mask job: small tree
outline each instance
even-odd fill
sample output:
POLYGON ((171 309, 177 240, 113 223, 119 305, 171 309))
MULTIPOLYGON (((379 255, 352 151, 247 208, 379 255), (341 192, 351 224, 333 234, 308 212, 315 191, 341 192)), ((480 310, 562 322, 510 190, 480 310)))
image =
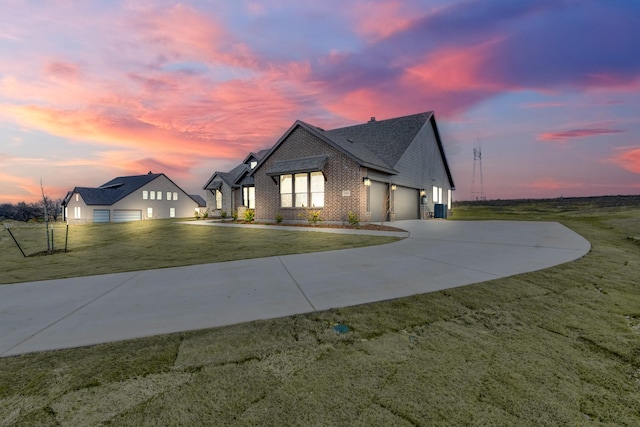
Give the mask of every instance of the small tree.
POLYGON ((46 233, 47 248, 47 252, 49 255, 52 251, 52 247, 53 243, 50 239, 49 230, 49 224, 48 207, 49 203, 48 199, 45 195, 43 186, 42 179, 40 181, 43 200, 42 202, 44 214, 45 229, 46 233))

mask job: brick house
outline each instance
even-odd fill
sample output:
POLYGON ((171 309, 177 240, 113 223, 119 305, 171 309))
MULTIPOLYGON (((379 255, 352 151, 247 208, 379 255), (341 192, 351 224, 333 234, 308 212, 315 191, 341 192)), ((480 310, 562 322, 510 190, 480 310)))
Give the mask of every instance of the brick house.
POLYGON ((361 222, 369 222, 436 217, 446 217, 451 204, 452 192, 455 188, 433 112, 424 113, 378 121, 373 118, 368 123, 331 130, 325 130, 297 120, 246 175, 254 178, 255 192, 255 217, 257 221, 273 221, 279 214, 286 221, 299 221, 307 217, 309 209, 319 211, 321 219, 328 222, 347 222, 350 213, 356 214, 361 222))
POLYGON ((96 188, 86 187, 76 187, 68 193, 62 203, 64 219, 70 223, 79 223, 122 222, 149 219, 193 217, 195 212, 204 210, 202 197, 188 194, 162 173, 156 174, 150 172, 145 175, 128 176, 118 177, 96 188))
POLYGON ((255 209, 255 187, 254 178, 248 173, 253 169, 269 150, 265 149, 257 152, 252 152, 237 166, 228 172, 222 172, 216 171, 206 183, 203 187, 205 191, 206 206, 212 212, 213 216, 219 216, 223 211, 230 216, 240 208, 243 207, 255 209))

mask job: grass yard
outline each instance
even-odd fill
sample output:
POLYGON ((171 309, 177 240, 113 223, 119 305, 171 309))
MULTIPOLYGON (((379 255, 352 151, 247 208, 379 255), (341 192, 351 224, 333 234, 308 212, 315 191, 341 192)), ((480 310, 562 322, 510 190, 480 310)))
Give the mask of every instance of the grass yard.
POLYGON ((0 425, 158 425, 317 426, 550 425, 640 425, 640 243, 640 197, 456 204, 454 219, 495 219, 558 220, 591 241, 592 251, 579 260, 544 270, 434 293, 330 311, 75 349, 39 353, 0 359, 0 425), (349 332, 340 335, 332 329, 337 323, 349 326, 349 332))
MULTIPOLYGON (((341 235, 322 233, 302 233, 293 231, 211 227, 176 224, 171 219, 122 223, 77 225, 69 227, 68 252, 44 256, 31 256, 46 250, 46 237, 44 224, 25 224, 12 221, 7 223, 28 257, 24 258, 8 232, 0 226, 0 284, 150 269, 209 263, 272 256, 351 248, 387 243, 398 239, 391 237, 356 235, 341 235)), ((65 249, 66 224, 56 224, 54 230, 54 250, 65 249)))

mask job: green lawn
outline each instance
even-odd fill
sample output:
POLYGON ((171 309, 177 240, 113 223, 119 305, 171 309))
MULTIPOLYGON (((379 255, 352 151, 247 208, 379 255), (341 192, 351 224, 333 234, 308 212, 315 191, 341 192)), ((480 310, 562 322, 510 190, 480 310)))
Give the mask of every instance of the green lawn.
POLYGON ((30 256, 47 249, 44 224, 7 222, 12 232, 28 257, 24 258, 8 232, 0 226, 0 284, 139 270, 161 268, 273 256, 350 248, 387 243, 398 239, 391 237, 356 235, 346 235, 278 230, 267 230, 221 227, 209 227, 177 224, 170 220, 155 220, 113 224, 94 224, 70 226, 67 240, 65 224, 55 224, 54 229, 54 250, 64 249, 66 239, 69 252, 43 256, 30 256))
POLYGON ((640 425, 640 245, 633 238, 640 234, 640 198, 620 198, 615 206, 606 205, 612 200, 566 200, 456 205, 454 219, 486 219, 559 220, 591 241, 592 251, 579 260, 545 270, 439 292, 366 305, 198 331, 0 359, 0 425, 181 425, 350 426, 515 425, 519 426, 562 425, 640 425), (346 334, 337 334, 332 327, 339 322, 351 328, 346 334))

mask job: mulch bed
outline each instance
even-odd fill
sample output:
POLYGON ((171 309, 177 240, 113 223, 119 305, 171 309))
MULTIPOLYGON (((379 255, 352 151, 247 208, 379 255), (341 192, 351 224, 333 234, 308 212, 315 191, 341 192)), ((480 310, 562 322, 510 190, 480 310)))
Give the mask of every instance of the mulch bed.
POLYGON ((407 232, 399 228, 377 224, 362 224, 357 227, 354 227, 350 225, 330 224, 319 223, 314 225, 302 223, 283 223, 279 224, 275 223, 247 222, 243 221, 230 221, 230 223, 243 224, 265 225, 280 226, 296 227, 319 228, 355 229, 360 230, 379 231, 402 232, 407 232))

